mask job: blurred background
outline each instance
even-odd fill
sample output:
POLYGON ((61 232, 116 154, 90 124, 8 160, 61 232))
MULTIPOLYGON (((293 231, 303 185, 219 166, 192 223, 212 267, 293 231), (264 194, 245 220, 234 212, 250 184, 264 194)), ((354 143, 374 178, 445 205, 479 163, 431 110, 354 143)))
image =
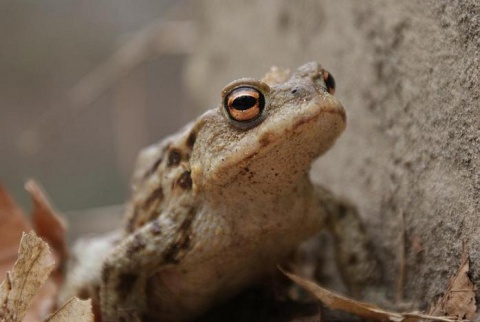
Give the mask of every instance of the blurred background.
POLYGON ((194 115, 182 82, 182 77, 187 49, 175 44, 180 49, 164 52, 165 46, 157 51, 144 43, 161 36, 150 35, 148 30, 168 19, 190 20, 189 2, 148 0, 134 1, 113 0, 101 1, 0 1, 0 8, 0 181, 24 207, 29 207, 29 199, 22 186, 28 178, 33 178, 42 184, 59 210, 68 212, 124 203, 129 193, 129 180, 136 155, 141 148, 176 130, 194 115))

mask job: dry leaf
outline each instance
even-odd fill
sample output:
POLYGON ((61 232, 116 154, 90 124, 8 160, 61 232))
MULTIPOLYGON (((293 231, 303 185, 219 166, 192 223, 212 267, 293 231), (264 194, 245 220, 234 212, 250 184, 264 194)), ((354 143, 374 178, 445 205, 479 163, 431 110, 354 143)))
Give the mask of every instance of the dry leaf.
MULTIPOLYGON (((54 272, 37 292, 25 316, 24 321, 40 321, 42 317, 50 313, 54 305, 54 299, 61 281, 61 268, 65 262, 67 254, 67 248, 65 238, 65 225, 62 218, 53 211, 45 195, 35 182, 29 181, 26 185, 26 189, 30 192, 34 206, 32 212, 33 224, 40 237, 43 237, 52 247, 52 252, 49 256, 55 259, 57 264, 54 272)), ((0 276, 5 276, 6 271, 12 269, 17 258, 17 252, 23 232, 31 230, 30 225, 28 224, 22 211, 5 190, 0 187, 0 276)))
POLYGON ((312 282, 304 279, 293 274, 287 273, 282 270, 282 272, 299 285, 306 289, 324 304, 331 309, 344 311, 361 317, 367 319, 378 321, 407 322, 412 322, 424 319, 435 321, 451 322, 458 321, 447 317, 442 317, 427 315, 415 312, 407 313, 398 313, 384 310, 374 305, 367 303, 357 301, 335 293, 323 288, 312 282))
POLYGON ((54 263, 50 254, 48 245, 36 236, 35 232, 31 231, 28 235, 24 233, 20 242, 20 246, 18 254, 18 259, 13 268, 12 272, 8 272, 5 280, 0 286, 0 320, 9 321, 22 321, 28 308, 41 285, 45 282, 54 267, 54 263))
POLYGON ((469 269, 469 260, 468 249, 464 245, 462 252, 461 264, 456 273, 450 280, 446 291, 444 295, 430 311, 439 314, 445 314, 463 319, 472 320, 475 318, 477 309, 475 297, 476 287, 470 279, 468 275, 469 269))
POLYGON ((29 180, 25 185, 25 189, 30 193, 34 206, 32 212, 32 222, 34 229, 38 235, 40 237, 47 242, 52 249, 55 250, 60 258, 60 265, 62 264, 68 255, 66 240, 65 236, 66 230, 66 224, 64 219, 57 213, 53 209, 46 195, 38 184, 33 180, 29 180))
POLYGON ((39 186, 33 180, 29 180, 24 187, 30 194, 33 202, 32 217, 32 223, 35 230, 39 237, 46 241, 50 247, 56 263, 54 271, 50 275, 46 283, 41 287, 27 313, 26 321, 39 321, 40 318, 45 316, 53 310, 56 306, 55 297, 58 292, 59 285, 61 285, 63 281, 62 269, 66 261, 68 254, 68 250, 65 237, 66 227, 64 219, 54 211, 46 195, 39 186))
POLYGON ((71 321, 86 322, 90 322, 94 321, 94 316, 92 310, 91 300, 82 301, 75 297, 74 297, 63 305, 62 307, 46 319, 45 322, 66 322, 71 321))
MULTIPOLYGON (((48 245, 32 231, 28 234, 21 233, 31 229, 25 218, 22 211, 4 189, 0 185, 0 274, 6 275, 5 281, 0 285, 0 322, 23 321, 38 322, 51 311, 59 283, 60 272, 57 265, 56 273, 47 278, 55 266, 53 254, 49 250, 48 245), (13 267, 12 272, 6 272, 13 267)), ((33 181, 29 181, 26 185, 26 189, 31 195, 34 205, 32 213, 33 224, 41 236, 49 242, 61 267, 68 254, 65 235, 66 226, 62 217, 54 212, 46 196, 38 185, 33 181)), ((51 321, 94 321, 90 303, 72 299, 47 320, 51 321)))
POLYGON ((4 276, 7 270, 10 270, 13 266, 17 258, 17 254, 19 242, 22 236, 22 232, 30 230, 30 227, 25 218, 22 211, 2 186, 0 186, 0 263, 0 276, 4 276))

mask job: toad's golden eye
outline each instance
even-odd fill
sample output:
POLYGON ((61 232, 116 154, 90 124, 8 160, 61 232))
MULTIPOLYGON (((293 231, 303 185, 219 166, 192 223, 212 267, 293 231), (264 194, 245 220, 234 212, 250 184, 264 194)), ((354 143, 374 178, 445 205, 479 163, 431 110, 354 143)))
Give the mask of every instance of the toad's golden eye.
POLYGON ((265 106, 265 97, 260 91, 253 87, 247 86, 238 87, 231 91, 224 99, 224 106, 230 118, 238 122, 250 122, 261 116, 265 106))
POLYGON ((335 91, 335 81, 333 77, 328 71, 324 70, 323 73, 323 78, 329 94, 334 95, 335 91))

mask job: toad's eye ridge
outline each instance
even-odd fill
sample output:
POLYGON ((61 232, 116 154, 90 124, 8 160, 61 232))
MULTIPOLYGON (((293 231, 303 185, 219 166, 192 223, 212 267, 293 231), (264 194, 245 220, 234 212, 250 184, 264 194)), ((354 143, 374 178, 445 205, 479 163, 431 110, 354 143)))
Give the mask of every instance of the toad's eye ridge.
POLYGON ((224 99, 224 106, 230 118, 239 122, 250 122, 261 116, 265 106, 265 97, 258 89, 248 86, 244 86, 233 89, 224 99))

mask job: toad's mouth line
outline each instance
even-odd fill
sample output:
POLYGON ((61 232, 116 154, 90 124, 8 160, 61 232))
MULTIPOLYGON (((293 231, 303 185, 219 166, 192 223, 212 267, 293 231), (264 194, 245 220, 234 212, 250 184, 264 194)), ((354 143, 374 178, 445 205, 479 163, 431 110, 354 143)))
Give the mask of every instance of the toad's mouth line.
MULTIPOLYGON (((321 118, 327 115, 335 116, 339 116, 340 120, 334 122, 342 124, 341 129, 336 137, 338 137, 345 127, 346 121, 346 114, 344 108, 337 99, 331 96, 332 100, 317 99, 313 100, 305 109, 306 113, 302 116, 299 115, 297 120, 289 124, 284 126, 278 123, 278 128, 283 128, 281 133, 272 126, 268 127, 259 133, 259 139, 253 143, 249 143, 239 142, 237 153, 240 157, 230 159, 226 162, 222 162, 218 167, 217 171, 222 171, 229 168, 241 168, 245 166, 261 152, 268 152, 287 137, 291 136, 296 132, 301 132, 301 128, 309 126, 312 123, 319 123, 321 118)), ((320 132, 328 130, 319 130, 319 137, 323 137, 320 132)), ((330 133, 324 137, 331 137, 330 133)))

